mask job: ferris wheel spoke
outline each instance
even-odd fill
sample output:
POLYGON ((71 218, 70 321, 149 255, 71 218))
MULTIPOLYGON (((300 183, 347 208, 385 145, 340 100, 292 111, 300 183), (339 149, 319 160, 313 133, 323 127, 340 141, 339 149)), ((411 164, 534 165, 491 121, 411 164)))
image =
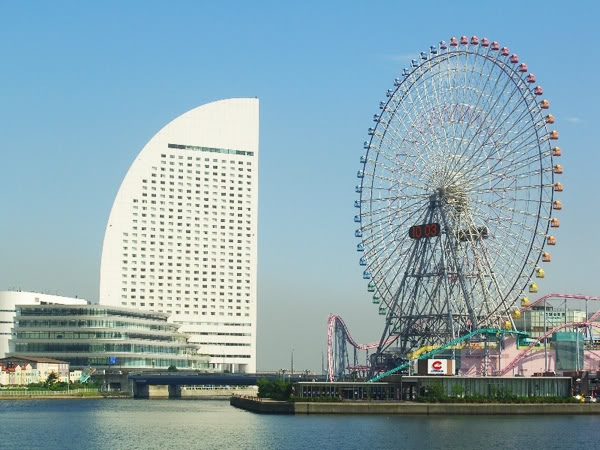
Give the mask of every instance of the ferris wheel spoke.
POLYGON ((441 127, 441 129, 444 133, 443 138, 446 144, 446 147, 441 145, 442 140, 442 136, 437 134, 435 123, 442 123, 443 119, 441 112, 434 101, 437 100, 439 105, 439 95, 435 81, 438 75, 434 74, 431 76, 424 80, 420 87, 423 91, 424 102, 422 99, 419 88, 416 91, 423 105, 423 107, 428 113, 427 117, 431 117, 432 121, 428 121, 429 133, 432 133, 437 138, 432 141, 437 143, 435 151, 429 157, 435 157, 439 160, 444 153, 444 151, 448 144, 447 135, 445 128, 441 127), (429 90, 431 91, 434 97, 433 99, 429 99, 429 90), (428 85, 432 88, 427 90, 428 85))
MULTIPOLYGON (((410 98, 411 109, 407 109, 402 103, 398 103, 399 107, 401 106, 403 108, 404 114, 398 118, 401 122, 406 130, 410 133, 411 127, 407 126, 403 119, 405 115, 406 116, 411 118, 411 123, 413 123, 419 107, 420 106, 424 109, 423 107, 426 106, 426 102, 424 102, 421 97, 419 102, 415 100, 410 93, 406 95, 410 98)), ((420 84, 415 83, 416 86, 415 89, 418 93, 418 88, 424 88, 427 82, 428 81, 433 80, 435 76, 433 76, 428 79, 423 80, 420 84)), ((427 132, 431 129, 431 122, 429 122, 427 132)), ((389 113, 392 114, 396 114, 397 110, 389 113)), ((432 102, 429 99, 428 103, 432 102)), ((434 109, 434 113, 436 112, 434 109)))
MULTIPOLYGON (((399 124, 403 126, 408 135, 412 135, 416 130, 419 136, 419 142, 423 145, 423 149, 427 151, 428 154, 433 155, 434 151, 430 147, 429 143, 423 138, 432 128, 431 124, 429 124, 429 128, 421 126, 411 119, 411 113, 401 104, 404 114, 399 119, 399 124), (410 121, 410 126, 405 122, 404 116, 408 117, 410 121)), ((400 130, 394 127, 393 122, 390 122, 388 127, 396 137, 402 135, 400 130)), ((415 154, 424 165, 427 161, 427 158, 423 156, 420 152, 416 151, 415 154)), ((412 103, 416 105, 416 101, 412 103)), ((417 146, 416 150, 418 150, 417 146)))
MULTIPOLYGON (((529 211, 521 210, 520 209, 507 206, 500 205, 498 204, 494 204, 494 207, 503 210, 507 212, 512 212, 526 216, 537 218, 538 216, 537 214, 529 211)), ((489 206, 490 204, 481 200, 475 199, 471 199, 472 202, 481 204, 489 206)))
MULTIPOLYGON (((509 141, 505 142, 499 142, 500 145, 496 145, 496 150, 487 155, 487 159, 496 157, 500 152, 499 148, 509 149, 511 144, 512 144, 519 138, 523 137, 524 133, 529 132, 531 133, 524 136, 529 140, 525 142, 521 142, 516 148, 504 151, 506 152, 504 153, 517 154, 521 151, 525 152, 526 149, 539 143, 539 139, 537 135, 538 130, 544 128, 534 123, 530 128, 523 130, 509 141)), ((506 159, 499 156, 496 159, 496 164, 499 164, 506 159)), ((487 141, 481 145, 480 149, 487 145, 487 141)), ((482 153, 479 149, 478 153, 482 153)))
MULTIPOLYGON (((402 230, 407 222, 413 218, 423 217, 423 214, 419 215, 415 214, 419 211, 415 211, 415 213, 401 223, 392 227, 386 231, 382 230, 378 233, 373 233, 369 239, 365 239, 364 243, 369 245, 370 248, 376 249, 380 249, 381 246, 385 244, 386 240, 391 237, 395 237, 398 233, 402 233, 402 230)), ((403 248, 409 246, 407 237, 404 237, 398 241, 394 240, 395 245, 394 250, 403 248)), ((365 255, 368 261, 371 257, 370 252, 366 250, 365 255)), ((393 253, 388 252, 390 257, 393 253)))
MULTIPOLYGON (((495 267, 499 259, 504 259, 508 265, 509 268, 513 267, 511 261, 523 256, 517 249, 521 248, 528 245, 528 241, 523 239, 522 235, 515 233, 508 233, 506 229, 503 230, 497 227, 492 230, 492 241, 490 242, 496 243, 492 252, 495 256, 493 266, 495 267)), ((484 243, 481 245, 485 245, 485 241, 484 243)))
POLYGON ((475 188, 471 188, 466 192, 471 195, 492 194, 504 194, 518 191, 531 190, 536 192, 539 191, 540 187, 552 187, 552 184, 544 185, 535 184, 527 185, 502 186, 498 187, 497 185, 501 182, 496 180, 496 186, 491 187, 483 187, 479 186, 475 188))
MULTIPOLYGON (((506 122, 513 112, 514 113, 521 104, 519 102, 512 111, 508 113, 503 121, 499 123, 497 121, 502 115, 502 113, 498 114, 495 124, 495 128, 490 127, 491 131, 487 133, 485 138, 481 145, 474 150, 471 158, 479 156, 489 144, 490 140, 506 122)), ((498 143, 503 145, 495 145, 496 150, 488 154, 487 157, 495 156, 501 149, 507 148, 517 139, 527 132, 532 130, 532 134, 537 132, 538 129, 544 127, 543 123, 539 124, 534 122, 528 127, 517 132, 508 142, 498 143)), ((526 116, 531 113, 530 109, 526 109, 514 122, 510 129, 505 131, 505 134, 511 133, 514 127, 519 125, 526 116)))
MULTIPOLYGON (((363 244, 369 246, 369 250, 366 250, 364 254, 368 261, 372 257, 370 249, 377 249, 372 252, 377 255, 376 250, 381 250, 381 247, 385 245, 386 240, 394 238, 400 233, 400 236, 403 231, 403 229, 409 221, 423 216, 424 211, 415 210, 415 211, 402 221, 400 223, 392 225, 388 225, 385 227, 376 227, 378 231, 374 231, 374 227, 370 226, 366 231, 369 233, 363 241, 363 244)), ((399 240, 393 240, 395 247, 407 246, 407 238, 404 237, 399 240)))
MULTIPOLYGON (((476 136, 480 135, 483 125, 489 123, 488 121, 496 106, 501 99, 507 87, 509 87, 512 80, 512 78, 508 78, 505 83, 500 93, 497 97, 492 107, 487 109, 487 113, 481 122, 479 126, 467 143, 463 148, 462 156, 465 157, 470 148, 471 145, 476 136)), ((504 111, 512 98, 519 90, 516 85, 511 92, 507 101, 503 104, 502 108, 492 119, 495 123, 499 118, 503 117, 504 111)), ((475 155, 474 151, 469 158, 466 159, 465 164, 469 162, 475 155)), ((486 142, 494 135, 488 131, 487 135, 486 142)), ((459 173, 465 167, 464 166, 458 168, 459 173)), ((487 129, 493 129, 490 125, 487 129)), ((509 113, 504 116, 509 117, 509 113)))
MULTIPOLYGON (((542 159, 537 151, 535 146, 531 145, 529 152, 516 152, 515 158, 519 157, 519 153, 523 155, 518 159, 506 159, 497 161, 483 174, 479 174, 473 178, 490 177, 498 178, 497 177, 503 178, 503 174, 502 170, 504 170, 504 176, 507 178, 511 178, 507 174, 527 168, 535 163, 539 168, 539 164, 542 159), (503 167, 501 164, 502 162, 507 162, 503 167)), ((546 167, 541 169, 536 169, 537 171, 536 175, 545 172, 552 172, 552 167, 546 167)))
POLYGON ((383 224, 392 222, 399 212, 404 213, 407 218, 422 211, 426 211, 426 207, 419 202, 415 202, 401 207, 374 209, 361 213, 361 219, 365 220, 369 219, 369 223, 364 225, 360 224, 363 231, 369 231, 375 227, 383 224))
MULTIPOLYGON (((540 164, 538 163, 545 158, 540 157, 536 146, 531 143, 529 145, 518 150, 511 151, 509 156, 499 156, 494 159, 490 157, 484 159, 488 164, 487 170, 484 173, 488 175, 494 175, 499 172, 495 169, 506 169, 523 168, 534 163, 540 164), (493 165, 489 165, 490 161, 493 165)), ((475 179, 479 177, 474 175, 475 179)))
POLYGON ((483 182, 480 184, 473 187, 478 188, 485 184, 489 183, 490 179, 495 179, 496 182, 503 181, 511 181, 515 183, 521 180, 526 180, 533 177, 539 180, 546 173, 552 172, 552 169, 541 168, 541 169, 537 168, 528 172, 517 172, 520 170, 530 167, 533 161, 523 161, 519 166, 506 167, 502 167, 494 171, 482 174, 478 178, 483 182))
MULTIPOLYGON (((388 250, 386 254, 387 258, 383 259, 382 261, 378 261, 377 265, 374 264, 369 266, 372 270, 379 271, 381 268, 386 266, 388 261, 392 259, 405 259, 410 253, 410 249, 416 244, 408 242, 407 232, 400 241, 393 247, 391 251, 388 250)), ((404 224, 401 224, 394 228, 393 233, 397 232, 402 229, 404 224)), ((381 236, 378 243, 383 243, 384 241, 391 233, 385 236, 381 236)), ((428 211, 422 211, 422 213, 419 217, 419 219, 423 219, 428 211)), ((393 269, 395 266, 389 266, 388 271, 393 269)), ((376 242, 373 248, 378 246, 376 242)), ((398 264, 399 260, 395 262, 398 264)), ((407 219, 406 223, 410 219, 407 219)))
MULTIPOLYGON (((518 229, 515 233, 510 227, 496 227, 492 232, 495 240, 503 244, 499 247, 495 248, 491 251, 487 251, 494 256, 494 267, 501 264, 501 260, 505 262, 504 266, 509 268, 516 267, 513 261, 522 260, 526 257, 525 251, 529 249, 531 245, 530 239, 527 239, 523 233, 523 228, 518 229)), ((541 238, 543 243, 543 235, 541 238)))
MULTIPOLYGON (((431 194, 425 193, 423 194, 404 195, 402 196, 396 195, 388 197, 380 197, 374 198, 370 200, 364 200, 363 203, 372 202, 396 202, 400 200, 406 200, 425 199, 430 197, 431 194)), ((398 207, 401 208, 401 206, 398 207)))

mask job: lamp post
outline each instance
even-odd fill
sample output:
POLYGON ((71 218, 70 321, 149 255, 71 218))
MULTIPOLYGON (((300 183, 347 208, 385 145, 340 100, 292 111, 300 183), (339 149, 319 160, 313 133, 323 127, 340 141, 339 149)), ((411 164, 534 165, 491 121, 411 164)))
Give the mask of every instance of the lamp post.
POLYGON ((294 348, 292 348, 291 355, 291 364, 290 379, 292 375, 293 377, 294 371, 294 348))

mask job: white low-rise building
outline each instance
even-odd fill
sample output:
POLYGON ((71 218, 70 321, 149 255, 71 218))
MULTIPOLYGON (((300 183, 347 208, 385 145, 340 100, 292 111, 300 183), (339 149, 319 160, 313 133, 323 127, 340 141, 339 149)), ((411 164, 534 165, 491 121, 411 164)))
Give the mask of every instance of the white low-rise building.
POLYGON ((83 299, 34 292, 22 291, 0 291, 0 359, 5 357, 9 350, 9 340, 13 334, 14 320, 17 305, 61 304, 68 305, 86 305, 87 301, 83 299))

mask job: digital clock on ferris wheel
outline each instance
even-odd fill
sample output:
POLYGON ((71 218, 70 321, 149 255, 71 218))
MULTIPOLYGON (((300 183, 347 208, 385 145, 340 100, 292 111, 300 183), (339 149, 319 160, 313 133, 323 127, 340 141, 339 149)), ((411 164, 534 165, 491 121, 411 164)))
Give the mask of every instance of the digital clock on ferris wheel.
POLYGON ((412 239, 418 239, 436 237, 440 235, 440 225, 437 223, 432 223, 428 224, 415 225, 409 228, 409 237, 412 239))

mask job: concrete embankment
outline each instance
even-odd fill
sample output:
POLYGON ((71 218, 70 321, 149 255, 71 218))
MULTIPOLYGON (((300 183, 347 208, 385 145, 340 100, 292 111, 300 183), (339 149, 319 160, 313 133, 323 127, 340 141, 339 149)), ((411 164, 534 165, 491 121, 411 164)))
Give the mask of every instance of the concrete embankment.
POLYGON ((298 402, 280 402, 250 398, 234 397, 229 400, 231 405, 239 408, 258 413, 273 414, 352 414, 403 415, 539 415, 577 415, 600 414, 600 404, 460 404, 437 404, 402 402, 342 402, 338 403, 298 402))
POLYGON ((291 402, 286 402, 274 401, 267 399, 260 399, 256 397, 250 397, 232 396, 230 399, 230 404, 238 408, 243 409, 257 413, 274 414, 295 414, 295 404, 291 402))

